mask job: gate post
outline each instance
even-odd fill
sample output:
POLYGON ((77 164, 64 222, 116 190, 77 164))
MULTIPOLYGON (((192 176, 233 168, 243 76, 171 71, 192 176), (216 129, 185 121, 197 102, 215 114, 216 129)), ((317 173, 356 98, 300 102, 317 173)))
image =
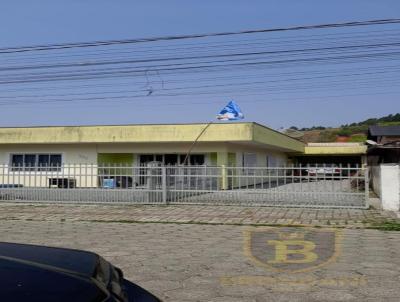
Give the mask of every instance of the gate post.
POLYGON ((369 206, 369 168, 367 165, 365 168, 365 180, 364 178, 365 186, 364 184, 365 190, 365 207, 368 208, 369 206))
POLYGON ((221 165, 221 174, 222 178, 221 189, 223 190, 227 190, 228 186, 228 182, 226 166, 225 165, 221 165))
POLYGON ((162 193, 162 201, 164 204, 168 204, 167 197, 167 177, 166 168, 164 165, 162 168, 161 166, 161 170, 162 178, 161 176, 162 193))

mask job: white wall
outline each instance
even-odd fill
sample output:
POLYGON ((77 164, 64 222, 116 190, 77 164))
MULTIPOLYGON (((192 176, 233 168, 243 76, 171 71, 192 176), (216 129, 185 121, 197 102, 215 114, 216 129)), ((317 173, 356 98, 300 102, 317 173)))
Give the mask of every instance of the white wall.
POLYGON ((399 165, 393 164, 382 164, 380 167, 381 171, 380 172, 381 176, 380 195, 382 203, 382 208, 385 210, 396 211, 400 211, 400 170, 399 165))
POLYGON ((10 164, 10 154, 17 153, 55 153, 62 154, 63 163, 69 164, 90 163, 97 163, 97 155, 96 146, 87 144, 73 145, 48 145, 45 144, 41 145, 0 145, 0 164, 10 164))
POLYGON ((379 166, 371 166, 370 168, 370 172, 371 178, 372 188, 375 193, 378 197, 381 197, 381 167, 379 166))
POLYGON ((0 184, 18 184, 27 187, 48 187, 50 178, 75 178, 77 186, 88 187, 97 187, 97 166, 86 166, 86 164, 97 164, 97 155, 96 146, 87 144, 75 145, 44 145, 0 145, 0 184), (62 154, 62 161, 65 167, 60 171, 11 171, 8 166, 10 163, 11 155, 16 153, 27 153, 38 154, 45 153, 62 154), (84 164, 81 166, 76 164, 84 164))
POLYGON ((288 158, 286 154, 283 152, 261 148, 252 148, 241 146, 235 146, 229 146, 229 152, 233 152, 236 153, 236 167, 243 167, 243 154, 245 153, 256 154, 257 158, 257 167, 267 167, 267 155, 269 159, 269 167, 274 167, 284 166, 287 162, 288 158))

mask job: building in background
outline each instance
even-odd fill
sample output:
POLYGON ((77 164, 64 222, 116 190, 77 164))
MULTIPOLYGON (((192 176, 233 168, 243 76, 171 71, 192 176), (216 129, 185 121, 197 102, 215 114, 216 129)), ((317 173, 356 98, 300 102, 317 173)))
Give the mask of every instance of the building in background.
POLYGON ((374 126, 370 126, 368 130, 368 140, 369 144, 368 153, 368 163, 371 165, 375 165, 383 163, 400 163, 400 125, 388 126, 380 126, 376 125, 374 126))
POLYGON ((345 167, 349 166, 353 167, 366 165, 367 161, 366 155, 367 147, 364 143, 330 142, 332 143, 307 143, 303 153, 295 155, 295 161, 300 165, 332 165, 345 167))

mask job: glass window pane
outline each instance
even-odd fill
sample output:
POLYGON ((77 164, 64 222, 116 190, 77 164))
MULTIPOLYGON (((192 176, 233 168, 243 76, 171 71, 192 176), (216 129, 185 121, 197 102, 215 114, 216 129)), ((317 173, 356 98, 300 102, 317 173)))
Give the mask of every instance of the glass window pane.
POLYGON ((61 166, 62 162, 62 158, 61 154, 53 154, 51 155, 50 156, 50 165, 53 167, 57 167, 61 166))
POLYGON ((50 161, 49 160, 49 155, 40 154, 38 160, 38 164, 40 167, 44 167, 48 166, 50 161))
POLYGON ((165 157, 165 165, 176 165, 178 162, 178 155, 176 154, 166 154, 165 157))
POLYGON ((243 156, 243 166, 246 167, 255 167, 257 164, 257 155, 253 153, 244 153, 243 156))
POLYGON ((184 163, 186 156, 185 154, 180 154, 179 156, 180 160, 179 163, 182 164, 184 163))
POLYGON ((36 154, 25 154, 24 157, 24 162, 25 166, 30 167, 34 167, 36 163, 36 154))
POLYGON ((192 155, 190 155, 190 161, 191 165, 203 165, 204 163, 204 155, 196 154, 192 155))
MULTIPOLYGON (((19 155, 13 154, 15 155, 12 155, 11 161, 11 165, 14 167, 22 167, 23 165, 23 155, 19 155)), ((19 170, 19 168, 12 168, 12 170, 19 170)))
POLYGON ((23 155, 12 155, 12 165, 15 166, 22 166, 23 164, 23 155))
POLYGON ((25 154, 24 157, 24 170, 27 171, 34 171, 36 166, 37 162, 36 163, 37 155, 35 154, 25 154))

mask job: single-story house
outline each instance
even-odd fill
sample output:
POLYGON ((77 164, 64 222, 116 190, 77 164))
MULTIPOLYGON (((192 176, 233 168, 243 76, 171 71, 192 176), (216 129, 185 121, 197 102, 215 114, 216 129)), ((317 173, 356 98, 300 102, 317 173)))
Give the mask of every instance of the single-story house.
MULTIPOLYGON (((194 124, 115 125, 103 126, 64 126, 0 128, 0 185, 42 186, 73 187, 91 187, 106 186, 105 179, 117 179, 127 187, 142 183, 143 172, 140 168, 154 162, 169 166, 182 165, 190 149, 190 155, 186 164, 194 166, 257 167, 280 167, 293 164, 324 163, 362 164, 366 151, 366 146, 362 144, 306 144, 280 132, 254 122, 240 122, 236 123, 194 124), (193 142, 198 139, 193 149, 193 142)), ((220 187, 225 188, 236 184, 227 182, 227 176, 222 176, 220 187)), ((242 173, 243 171, 231 169, 232 173, 242 173)))
MULTIPOLYGON (((4 128, 0 128, 0 163, 29 168, 29 166, 46 166, 66 164, 112 164, 143 165, 153 161, 157 161, 167 165, 181 164, 192 144, 207 124, 167 124, 165 125, 125 125, 103 126, 67 126, 4 128)), ((259 124, 251 123, 223 123, 211 124, 199 139, 192 151, 188 162, 193 165, 262 166, 281 166, 287 163, 288 157, 292 154, 304 152, 305 144, 284 134, 259 124)))

